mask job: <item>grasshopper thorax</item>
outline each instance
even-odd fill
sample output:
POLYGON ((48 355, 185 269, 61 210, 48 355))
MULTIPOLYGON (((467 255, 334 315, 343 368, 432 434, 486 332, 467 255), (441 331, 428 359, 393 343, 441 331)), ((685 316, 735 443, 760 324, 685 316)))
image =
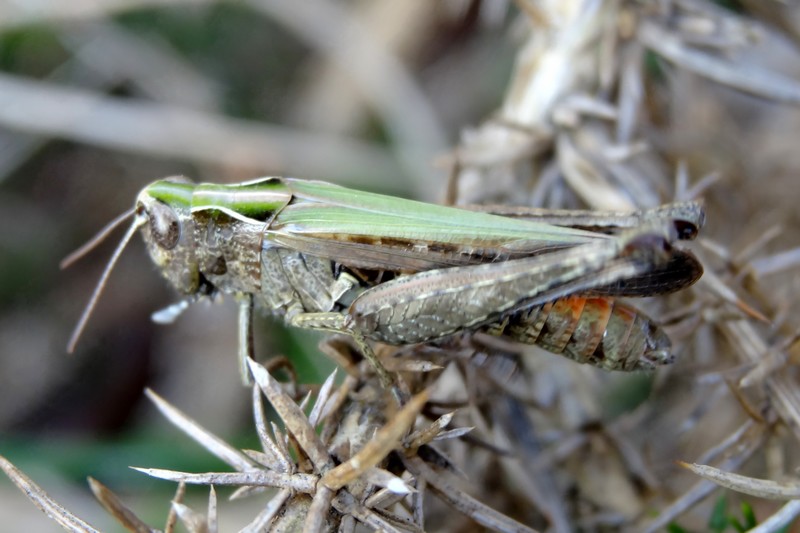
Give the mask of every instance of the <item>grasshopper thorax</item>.
POLYGON ((152 260, 162 274, 178 292, 185 295, 206 294, 213 292, 213 288, 202 276, 198 263, 191 210, 192 193, 195 185, 182 177, 171 177, 151 183, 139 193, 136 203, 135 212, 146 247, 152 260))

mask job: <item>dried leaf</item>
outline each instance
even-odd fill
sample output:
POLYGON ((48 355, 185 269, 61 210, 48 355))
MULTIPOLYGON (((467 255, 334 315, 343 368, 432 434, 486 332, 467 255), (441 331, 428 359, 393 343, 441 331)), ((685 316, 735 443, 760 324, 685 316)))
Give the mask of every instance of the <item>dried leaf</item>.
POLYGON ((320 481, 322 485, 336 491, 361 475, 366 470, 375 466, 381 461, 393 450, 400 447, 402 438, 415 421, 417 416, 428 399, 428 394, 423 391, 412 398, 386 425, 376 432, 375 436, 366 443, 362 449, 347 461, 325 473, 320 481))
POLYGON ((315 426, 320 422, 320 418, 324 408, 330 397, 338 370, 334 370, 325 381, 319 391, 317 398, 308 418, 311 425, 315 426))
POLYGON ((441 472, 434 470, 418 457, 411 457, 406 459, 406 465, 414 475, 425 480, 428 486, 447 503, 485 527, 497 531, 512 531, 534 533, 534 529, 528 527, 492 509, 460 489, 445 479, 441 472))
POLYGON ((800 500, 793 500, 788 502, 783 506, 779 510, 756 527, 749 530, 749 533, 773 533, 784 530, 798 516, 800 516, 800 500))
POLYGON ((146 389, 145 393, 167 419, 211 453, 234 468, 241 471, 256 469, 258 465, 248 457, 208 431, 181 411, 174 407, 150 389, 146 389))
POLYGON ((297 440, 316 468, 320 471, 325 471, 332 467, 333 463, 327 451, 306 416, 300 408, 282 389, 279 384, 267 371, 262 365, 250 360, 249 365, 254 379, 281 417, 287 428, 297 440))
POLYGON ((207 518, 201 513, 195 511, 182 503, 173 502, 172 506, 180 520, 190 533, 208 533, 208 525, 207 518))
POLYGON ((121 525, 130 531, 138 533, 149 533, 156 530, 142 521, 136 514, 123 504, 119 497, 104 485, 90 476, 88 480, 90 487, 95 497, 101 504, 117 521, 121 525))
POLYGON ((9 478, 28 498, 32 502, 51 519, 67 531, 73 531, 77 533, 99 533, 98 530, 74 515, 56 502, 43 490, 4 457, 0 455, 0 467, 9 478))
POLYGON ((800 499, 800 481, 778 482, 770 480, 754 478, 722 470, 708 465, 690 464, 682 461, 678 463, 698 475, 719 485, 735 491, 767 499, 800 499))
POLYGON ((241 485, 257 485, 292 489, 300 492, 313 493, 318 477, 314 475, 301 473, 289 474, 280 473, 263 470, 240 472, 200 473, 196 474, 163 469, 131 467, 135 470, 156 478, 191 484, 241 485))
POLYGON ((443 415, 431 424, 424 428, 416 431, 409 436, 406 440, 408 448, 415 449, 434 440, 438 436, 442 433, 443 429, 449 425, 455 413, 451 412, 443 415))

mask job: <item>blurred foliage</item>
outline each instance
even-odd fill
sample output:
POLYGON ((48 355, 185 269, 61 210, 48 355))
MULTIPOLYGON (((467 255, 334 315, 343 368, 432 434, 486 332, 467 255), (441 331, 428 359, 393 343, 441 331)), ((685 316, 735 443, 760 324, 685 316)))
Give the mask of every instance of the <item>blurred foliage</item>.
POLYGON ((230 116, 268 121, 280 120, 282 109, 288 104, 291 86, 298 78, 297 68, 308 56, 309 51, 281 26, 265 18, 253 16, 252 10, 234 3, 221 3, 188 14, 186 10, 170 9, 137 10, 117 16, 120 24, 148 40, 162 40, 168 43, 202 74, 210 79, 215 80, 223 87, 221 111, 230 116))

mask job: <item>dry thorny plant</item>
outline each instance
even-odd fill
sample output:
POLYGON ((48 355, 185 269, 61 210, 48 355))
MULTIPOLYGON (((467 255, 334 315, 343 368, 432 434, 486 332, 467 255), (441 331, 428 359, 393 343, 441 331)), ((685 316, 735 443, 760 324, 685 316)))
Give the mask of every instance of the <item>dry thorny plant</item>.
MULTIPOLYGON (((789 463, 800 435, 800 399, 797 370, 800 347, 791 294, 781 297, 770 277, 798 268, 798 249, 767 254, 768 244, 781 234, 774 228, 738 248, 701 236, 697 252, 707 269, 702 281, 690 290, 652 304, 671 305, 659 312, 684 358, 680 364, 657 373, 649 400, 622 415, 608 416, 599 405, 605 390, 621 383, 618 378, 562 361, 477 333, 436 345, 380 349, 387 368, 401 372, 415 397, 398 412, 347 342, 332 339, 322 349, 348 371, 344 382, 336 388, 332 375, 317 392, 312 408, 301 384, 278 384, 260 364, 251 365, 257 381, 252 400, 262 451, 234 450, 151 392, 149 397, 174 424, 232 467, 236 472, 193 474, 143 468, 147 474, 184 483, 212 485, 207 513, 190 510, 176 499, 165 529, 171 531, 177 515, 191 531, 216 531, 216 485, 234 485, 236 498, 272 487, 278 488, 248 530, 354 529, 356 522, 385 531, 457 530, 468 522, 438 523, 424 496, 431 493, 473 521, 497 531, 527 531, 529 525, 559 531, 626 527, 656 532, 673 521, 703 520, 692 512, 721 486, 743 493, 788 502, 760 524, 759 531, 775 531, 800 514, 800 484, 772 467, 768 480, 734 474, 751 458, 772 456, 771 465, 789 463), (286 425, 284 431, 264 420, 262 393, 286 425), (687 468, 703 479, 685 477, 671 468, 678 458, 693 460, 687 468)), ((709 215, 730 224, 746 214, 731 212, 718 192, 722 178, 714 173, 692 184, 666 110, 684 109, 671 102, 693 76, 710 80, 694 98, 720 99, 731 89, 784 105, 800 103, 798 83, 762 66, 753 50, 770 36, 763 24, 697 0, 667 2, 518 2, 527 33, 501 110, 481 126, 463 133, 461 143, 445 161, 452 169, 448 198, 449 203, 487 202, 622 210, 657 204, 666 198, 685 199, 705 196, 709 215), (657 58, 659 76, 645 67, 648 56, 657 58), (679 161, 677 174, 670 171, 670 161, 679 161)), ((36 503, 67 529, 92 531, 91 527, 62 509, 7 462, 3 468, 36 503)), ((95 481, 92 487, 105 506, 131 530, 151 530, 95 481)))
MULTIPOLYGON (((164 530, 172 531, 178 519, 191 531, 217 531, 215 485, 240 487, 230 498, 250 496, 271 488, 279 488, 244 531, 291 531, 352 530, 356 521, 380 531, 424 531, 423 499, 429 491, 489 529, 505 531, 533 531, 475 499, 447 477, 459 475, 458 469, 431 444, 465 436, 471 428, 446 429, 454 415, 449 411, 413 431, 418 415, 427 407, 429 414, 437 410, 424 390, 398 409, 375 377, 364 378, 368 373, 351 357, 356 354, 346 341, 329 340, 321 348, 343 363, 350 373, 340 386, 334 387, 335 372, 321 385, 309 410, 312 391, 302 394, 303 387, 293 381, 281 385, 264 366, 250 362, 253 379, 253 409, 255 424, 262 450, 236 450, 150 390, 146 393, 164 415, 177 427, 231 467, 235 472, 186 473, 152 468, 136 469, 158 478, 181 482, 164 530), (192 510, 181 502, 185 484, 203 484, 211 486, 207 513, 192 510), (265 416, 262 396, 267 398, 285 426, 285 432, 265 416)), ((97 531, 93 527, 60 506, 10 463, 0 458, 3 469, 48 516, 70 531, 97 531)), ((96 480, 90 479, 91 488, 102 505, 126 528, 132 531, 154 530, 121 502, 120 498, 96 480)), ((393 370, 432 371, 443 368, 426 360, 415 359, 416 353, 412 350, 388 360, 393 370)), ((290 362, 276 358, 273 370, 290 362)))

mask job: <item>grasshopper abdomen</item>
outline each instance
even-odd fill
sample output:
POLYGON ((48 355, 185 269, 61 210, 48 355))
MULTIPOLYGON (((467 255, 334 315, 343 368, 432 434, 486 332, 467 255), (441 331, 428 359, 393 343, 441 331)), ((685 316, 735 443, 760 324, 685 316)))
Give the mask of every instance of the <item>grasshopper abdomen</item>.
POLYGON ((501 335, 518 342, 537 345, 551 352, 562 355, 580 363, 586 363, 608 370, 649 370, 672 362, 671 343, 664 330, 639 310, 620 301, 610 298, 571 296, 516 312, 494 327, 488 328, 487 332, 496 335, 501 335))

